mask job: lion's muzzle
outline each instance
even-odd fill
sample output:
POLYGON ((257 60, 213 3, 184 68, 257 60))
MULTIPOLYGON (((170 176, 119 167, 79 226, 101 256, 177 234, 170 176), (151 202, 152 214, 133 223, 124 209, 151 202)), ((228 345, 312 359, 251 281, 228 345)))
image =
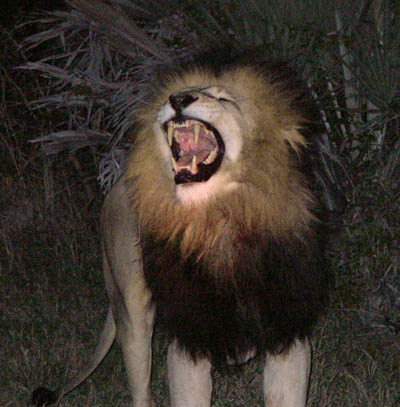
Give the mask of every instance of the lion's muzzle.
POLYGON ((207 123, 196 119, 179 116, 163 125, 167 135, 168 141, 171 151, 172 164, 175 172, 175 183, 180 184, 194 182, 205 182, 217 171, 221 164, 225 150, 225 146, 219 133, 214 127, 207 123))

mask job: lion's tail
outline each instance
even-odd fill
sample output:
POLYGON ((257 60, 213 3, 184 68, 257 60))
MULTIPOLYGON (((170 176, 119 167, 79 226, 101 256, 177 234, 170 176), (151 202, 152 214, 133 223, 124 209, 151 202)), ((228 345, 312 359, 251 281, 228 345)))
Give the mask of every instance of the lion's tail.
POLYGON ((116 327, 110 306, 105 324, 95 351, 90 359, 81 371, 79 372, 66 383, 58 388, 54 392, 44 387, 40 387, 33 392, 30 402, 30 405, 39 407, 56 403, 61 396, 71 391, 89 377, 100 364, 110 349, 114 341, 116 333, 116 327))

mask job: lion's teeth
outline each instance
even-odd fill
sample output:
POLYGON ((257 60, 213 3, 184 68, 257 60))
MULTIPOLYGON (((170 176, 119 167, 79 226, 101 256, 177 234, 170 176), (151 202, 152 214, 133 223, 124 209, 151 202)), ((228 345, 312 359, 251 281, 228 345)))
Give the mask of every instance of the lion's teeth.
POLYGON ((171 147, 174 133, 174 128, 172 127, 168 127, 168 142, 171 147))
POLYGON ((197 174, 198 170, 197 162, 197 158, 195 154, 192 159, 191 167, 190 170, 192 174, 197 174))
POLYGON ((211 152, 207 158, 204 162, 205 165, 211 164, 215 159, 217 157, 218 149, 216 148, 212 151, 211 152))
POLYGON ((174 158, 172 157, 171 156, 171 160, 173 168, 175 172, 178 172, 179 169, 177 164, 174 158))
POLYGON ((184 123, 174 123, 173 126, 175 128, 186 128, 188 126, 186 122, 182 122, 184 123))
POLYGON ((194 139, 196 145, 198 142, 200 131, 200 126, 199 124, 195 124, 194 127, 194 139))

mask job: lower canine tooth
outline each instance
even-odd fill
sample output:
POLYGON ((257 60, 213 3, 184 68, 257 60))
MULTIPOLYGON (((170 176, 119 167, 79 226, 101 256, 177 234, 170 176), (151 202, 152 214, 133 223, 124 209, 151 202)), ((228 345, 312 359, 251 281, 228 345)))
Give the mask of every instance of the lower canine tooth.
POLYGON ((190 170, 192 174, 197 174, 198 170, 197 163, 197 158, 195 154, 192 159, 191 168, 190 170))
POLYGON ((204 162, 205 165, 211 164, 215 159, 217 155, 217 148, 212 151, 204 162))
POLYGON ((174 171, 177 172, 179 171, 178 166, 174 158, 172 157, 171 156, 171 160, 174 171))

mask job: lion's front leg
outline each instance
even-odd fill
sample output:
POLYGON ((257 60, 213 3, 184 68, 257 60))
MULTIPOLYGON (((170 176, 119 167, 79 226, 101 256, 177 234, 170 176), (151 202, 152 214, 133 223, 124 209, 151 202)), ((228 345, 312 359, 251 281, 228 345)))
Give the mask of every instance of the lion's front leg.
POLYGON ((104 249, 103 256, 103 264, 104 276, 115 322, 117 339, 121 346, 125 367, 133 401, 133 407, 151 407, 155 405, 151 395, 151 381, 152 337, 154 318, 154 308, 151 301, 151 293, 144 278, 138 221, 131 210, 123 177, 109 193, 103 206, 102 219, 102 233, 104 249))
POLYGON ((195 363, 192 358, 183 350, 179 348, 175 342, 170 344, 168 351, 168 374, 170 397, 172 407, 209 407, 211 403, 212 384, 211 371, 211 364, 209 360, 205 358, 198 358, 195 363))
POLYGON ((311 361, 311 348, 307 339, 303 341, 296 340, 288 350, 278 355, 272 355, 268 354, 264 371, 264 398, 266 407, 305 407, 306 403, 308 385, 311 361))
POLYGON ((155 403, 151 394, 152 337, 154 317, 154 311, 149 304, 150 298, 149 292, 143 287, 143 291, 135 299, 135 295, 128 296, 124 298, 124 306, 119 309, 119 321, 117 321, 117 335, 122 351, 128 382, 132 395, 133 407, 155 407, 155 403))

